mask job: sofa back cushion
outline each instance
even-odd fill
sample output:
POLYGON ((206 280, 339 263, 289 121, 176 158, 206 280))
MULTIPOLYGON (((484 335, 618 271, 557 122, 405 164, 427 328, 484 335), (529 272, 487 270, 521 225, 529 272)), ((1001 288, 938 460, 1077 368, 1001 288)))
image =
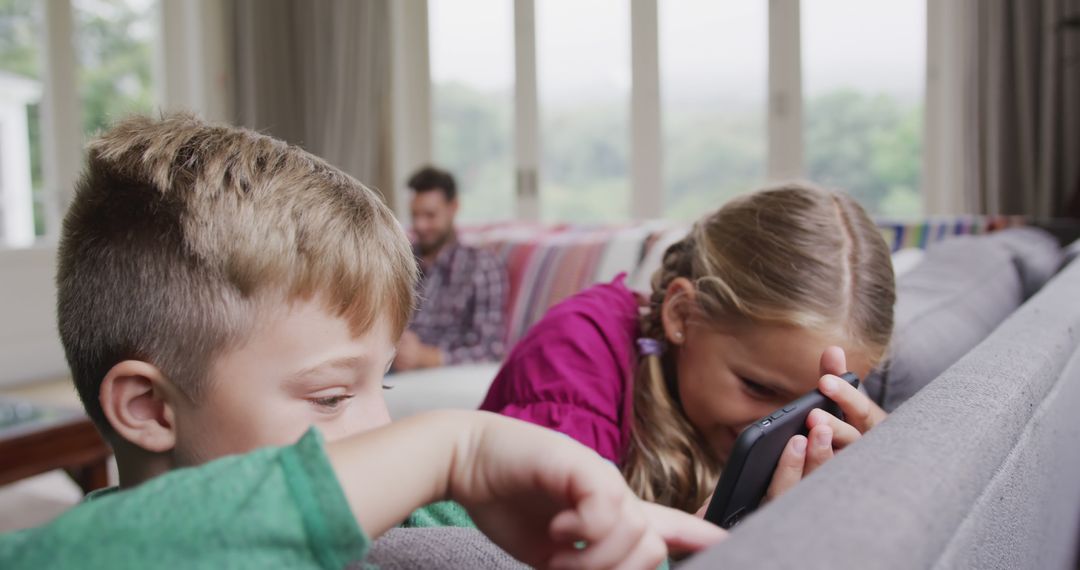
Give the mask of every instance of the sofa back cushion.
POLYGON ((1024 299, 1029 298, 1041 289, 1057 272, 1064 263, 1065 253, 1055 238, 1044 230, 1033 227, 1019 227, 996 232, 988 236, 990 240, 998 242, 1011 253, 1024 290, 1024 299))
POLYGON ((568 297, 598 282, 609 281, 619 274, 632 272, 640 260, 643 245, 651 230, 648 224, 628 226, 494 226, 463 232, 463 239, 472 244, 491 249, 504 263, 507 269, 509 286, 506 321, 508 346, 512 346, 549 308, 568 297))
POLYGON ((898 279, 893 338, 885 362, 865 380, 867 393, 887 411, 892 411, 977 345, 1023 302, 1024 292, 1012 255, 1000 242, 980 237, 959 237, 931 247, 919 264, 898 279))
POLYGON ((1063 265, 1068 264, 1072 262, 1078 257, 1080 257, 1080 240, 1077 240, 1065 248, 1064 253, 1063 265))
MULTIPOLYGON (((568 297, 596 283, 609 281, 620 273, 628 273, 627 285, 633 290, 648 291, 651 275, 659 267, 662 255, 668 246, 685 235, 690 226, 662 221, 653 221, 619 225, 584 226, 568 224, 500 223, 460 228, 462 241, 492 250, 507 268, 509 289, 506 311, 507 346, 512 346, 549 308, 568 297)), ((957 236, 986 233, 1021 224, 1022 218, 969 216, 910 222, 877 221, 882 234, 895 252, 905 248, 923 249, 957 236)))

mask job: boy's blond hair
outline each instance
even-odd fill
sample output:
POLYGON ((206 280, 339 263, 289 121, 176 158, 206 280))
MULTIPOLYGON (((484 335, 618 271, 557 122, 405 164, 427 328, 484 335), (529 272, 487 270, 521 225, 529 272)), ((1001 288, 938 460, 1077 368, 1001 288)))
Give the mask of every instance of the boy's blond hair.
POLYGON ((89 145, 87 166, 65 219, 58 256, 58 318, 60 334, 78 391, 88 413, 106 435, 112 434, 99 402, 100 385, 109 368, 126 359, 138 359, 154 364, 182 390, 196 400, 204 392, 209 365, 216 356, 240 344, 252 330, 259 302, 319 298, 333 313, 347 318, 355 335, 365 332, 381 316, 388 318, 395 339, 404 329, 412 312, 416 264, 403 230, 376 194, 351 177, 301 149, 246 129, 208 124, 188 115, 171 115, 158 120, 139 116, 120 122, 89 145))

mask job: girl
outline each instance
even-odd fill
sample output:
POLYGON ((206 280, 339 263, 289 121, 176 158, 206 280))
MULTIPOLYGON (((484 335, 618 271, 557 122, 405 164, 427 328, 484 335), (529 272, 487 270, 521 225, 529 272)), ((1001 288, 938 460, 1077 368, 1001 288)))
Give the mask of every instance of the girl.
POLYGON ((692 512, 704 506, 742 428, 816 386, 842 407, 848 424, 818 409, 809 417, 810 437, 795 436, 785 449, 768 494, 776 497, 884 418, 886 414, 866 396, 835 377, 850 369, 863 379, 883 355, 891 335, 895 294, 889 250, 875 225, 859 205, 848 196, 794 183, 741 197, 699 220, 687 236, 666 250, 661 268, 653 275, 651 295, 640 297, 625 287, 622 275, 612 283, 595 286, 554 307, 512 351, 480 407, 565 432, 618 465, 632 489, 644 499, 692 512))

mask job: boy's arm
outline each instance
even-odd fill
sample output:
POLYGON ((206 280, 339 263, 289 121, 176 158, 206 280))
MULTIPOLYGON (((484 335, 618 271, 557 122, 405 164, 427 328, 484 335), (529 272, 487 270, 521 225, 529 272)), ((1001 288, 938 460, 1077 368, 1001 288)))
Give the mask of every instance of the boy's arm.
POLYGON ((268 448, 165 474, 131 489, 82 504, 43 528, 0 536, 0 566, 7 568, 81 567, 142 568, 147 566, 340 568, 365 556, 369 542, 357 521, 374 537, 405 518, 415 507, 448 497, 465 505, 480 529, 511 554, 533 565, 541 565, 654 567, 666 554, 665 545, 693 551, 724 537, 722 530, 688 515, 640 502, 631 494, 618 472, 588 449, 554 432, 495 415, 475 412, 440 412, 418 416, 323 447, 315 430, 288 448, 268 448), (585 549, 574 548, 577 541, 589 542, 585 549))
POLYGON ((667 555, 667 546, 677 550, 697 550, 726 536, 721 529, 684 513, 641 502, 629 491, 617 469, 587 448, 557 433, 515 420, 480 412, 437 412, 410 417, 387 427, 330 444, 327 451, 351 508, 364 528, 375 537, 404 519, 416 506, 444 499, 456 500, 467 508, 479 528, 511 554, 529 564, 604 567, 620 564, 630 567, 654 568, 667 555), (582 549, 575 545, 580 542, 589 543, 582 549))
POLYGON ((459 441, 469 426, 467 419, 448 413, 415 416, 393 423, 386 427, 327 444, 326 451, 350 507, 360 525, 372 536, 378 536, 403 520, 419 506, 442 500, 448 496, 447 482, 457 449, 463 444, 459 441))

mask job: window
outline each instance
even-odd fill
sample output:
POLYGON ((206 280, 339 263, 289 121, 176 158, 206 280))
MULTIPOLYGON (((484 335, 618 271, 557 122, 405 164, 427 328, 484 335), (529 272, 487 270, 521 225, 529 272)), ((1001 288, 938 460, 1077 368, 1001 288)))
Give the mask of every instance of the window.
POLYGON ((41 16, 39 3, 33 0, 0 0, 0 246, 25 246, 44 233, 39 104, 42 92, 39 67, 40 21, 41 16))
POLYGON ((451 171, 457 180, 461 204, 460 217, 465 222, 478 222, 512 218, 514 213, 513 82, 513 0, 429 0, 430 54, 432 80, 434 159, 438 165, 451 171))
POLYGON ((628 219, 630 210, 629 149, 629 93, 630 85, 629 2, 625 0, 536 0, 537 71, 541 149, 540 196, 541 216, 545 221, 606 222, 628 219))
MULTIPOLYGON (((661 103, 663 211, 655 216, 687 221, 739 194, 757 189, 771 175, 794 175, 849 192, 874 214, 900 218, 922 215, 921 183, 927 16, 925 0, 806 0, 722 2, 707 0, 656 0, 661 103), (802 84, 802 93, 787 92, 770 107, 768 88, 770 71, 779 86, 802 84), (800 26, 800 40, 769 36, 770 29, 790 28, 800 26), (783 110, 800 104, 801 120, 783 110), (770 124, 779 138, 769 141, 770 124)), ((648 104, 631 111, 630 0, 534 0, 535 12, 515 15, 513 0, 429 0, 435 112, 435 159, 458 172, 466 197, 471 190, 483 198, 478 205, 463 204, 467 219, 511 218, 517 204, 512 173, 519 167, 532 172, 532 157, 522 154, 520 166, 511 151, 515 118, 531 133, 533 110, 528 98, 514 118, 513 53, 522 54, 520 77, 536 77, 539 133, 526 149, 539 148, 539 218, 549 222, 607 223, 628 219, 632 210, 631 123, 656 124, 648 104), (514 36, 517 23, 525 33, 514 36)), ((640 64, 651 65, 652 53, 638 53, 640 64)), ((527 196, 523 211, 532 216, 532 198, 527 196)), ((639 169, 640 176, 652 176, 648 169, 639 169)))
MULTIPOLYGON (((53 99, 59 117, 52 127, 54 141, 73 141, 67 130, 81 131, 89 138, 120 117, 132 113, 150 113, 153 108, 152 75, 155 38, 158 34, 157 0, 59 0, 48 4, 34 0, 0 0, 0 247, 30 245, 36 237, 59 231, 57 227, 46 227, 46 211, 56 214, 53 208, 61 189, 46 188, 44 151, 58 152, 58 148, 43 148, 41 108, 45 79, 57 74, 61 80, 75 79, 82 111, 77 113, 73 101, 69 108, 62 93, 53 99), (57 18, 62 30, 70 8, 73 28, 73 37, 47 38, 44 17, 57 18), (70 70, 66 63, 73 47, 78 70, 70 70), (42 47, 48 42, 51 47, 47 62, 42 47), (71 117, 82 116, 81 130, 71 117)), ((67 152, 59 152, 58 165, 51 167, 65 172, 49 172, 66 187, 79 167, 67 152)))
POLYGON ((804 90, 804 136, 807 175, 812 181, 851 192, 871 213, 902 218, 922 214, 920 188, 926 24, 925 0, 886 0, 871 2, 856 0, 803 0, 801 17, 804 90))
POLYGON ((693 220, 703 212, 717 208, 733 196, 753 190, 761 184, 765 176, 768 3, 764 1, 718 2, 711 0, 659 0, 659 38, 664 151, 665 216, 676 219, 693 220))
POLYGON ((153 0, 72 0, 76 54, 79 67, 78 80, 84 134, 90 138, 113 122, 131 113, 149 113, 154 109, 152 75, 157 2, 153 0))

